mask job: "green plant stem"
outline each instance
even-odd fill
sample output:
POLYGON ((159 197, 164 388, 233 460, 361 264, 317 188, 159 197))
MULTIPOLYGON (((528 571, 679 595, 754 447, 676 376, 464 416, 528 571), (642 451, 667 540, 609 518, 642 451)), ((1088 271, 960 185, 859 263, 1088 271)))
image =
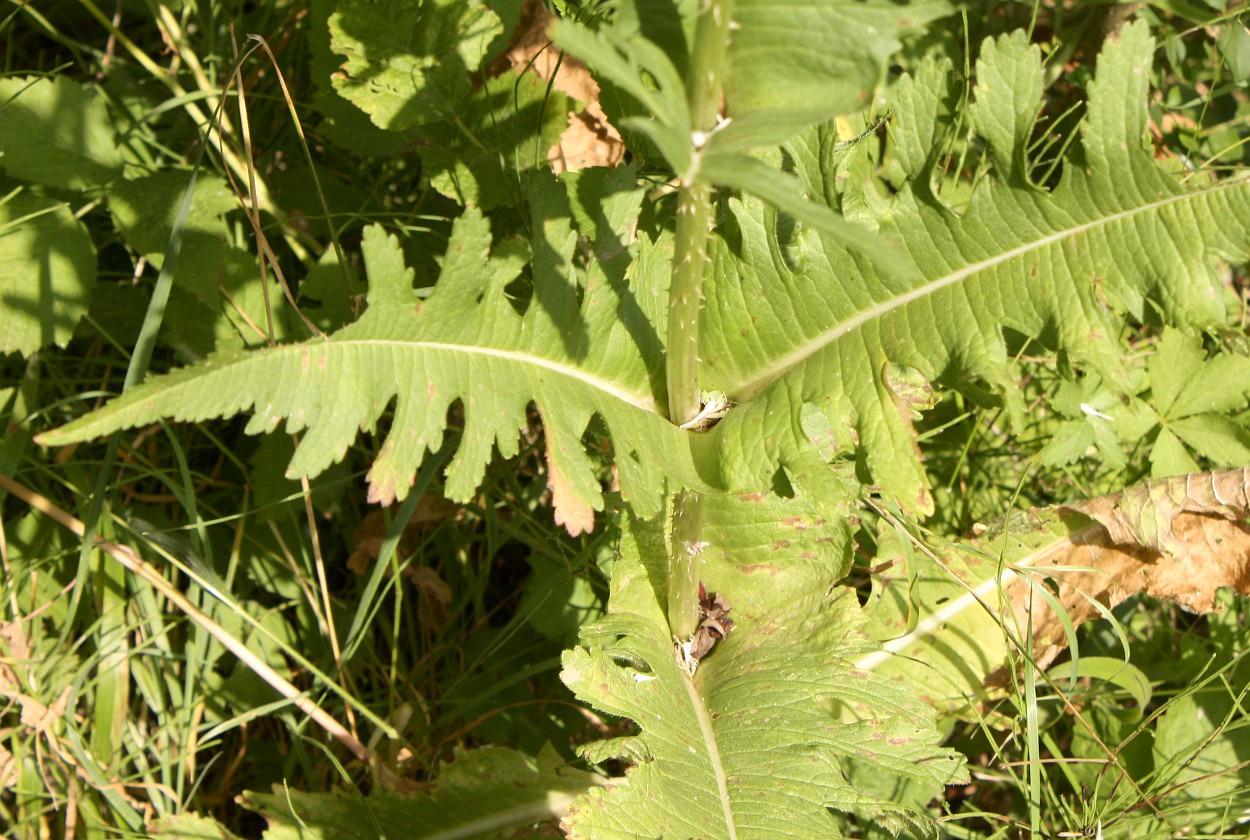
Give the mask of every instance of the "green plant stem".
POLYGON ((704 544, 701 538, 703 495, 693 491, 683 491, 677 494, 674 504, 672 524, 673 539, 669 583, 669 620, 671 633, 679 640, 686 641, 692 637, 699 624, 699 610, 698 587, 700 582, 702 561, 701 555, 704 544))
POLYGON ((708 226, 712 188, 708 185, 699 183, 681 188, 678 198, 675 253, 670 292, 666 366, 670 419, 677 425, 686 424, 697 415, 701 407, 698 378, 699 318, 703 298, 702 283, 708 260, 707 253, 708 226))
MULTIPOLYGON (((682 182, 678 196, 675 251, 670 290, 666 369, 670 420, 682 426, 695 418, 702 407, 698 377, 699 357, 699 318, 704 296, 702 286, 709 260, 707 251, 714 187, 699 176, 699 164, 703 144, 719 123, 726 48, 729 39, 733 0, 707 0, 697 23, 687 85, 689 111, 693 130, 691 164, 687 172, 678 173, 682 182)), ((675 497, 673 508, 669 596, 669 619, 671 632, 680 642, 691 639, 699 622, 698 586, 701 578, 702 524, 702 496, 685 490, 675 497)))
POLYGON ((687 81, 688 103, 693 127, 697 130, 707 132, 715 128, 720 113, 721 97, 725 65, 725 54, 730 38, 730 23, 733 12, 733 0, 706 0, 702 5, 702 11, 697 21, 690 67, 690 77, 687 81))

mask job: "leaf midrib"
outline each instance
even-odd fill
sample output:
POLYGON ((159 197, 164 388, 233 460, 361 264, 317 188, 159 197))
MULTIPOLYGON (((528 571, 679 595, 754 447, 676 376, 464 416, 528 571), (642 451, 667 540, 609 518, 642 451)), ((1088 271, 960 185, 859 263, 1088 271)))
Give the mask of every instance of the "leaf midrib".
MULTIPOLYGON (((277 356, 304 355, 321 351, 337 352, 339 348, 384 346, 404 350, 421 349, 493 357, 541 368, 579 382, 633 408, 663 418, 653 397, 628 390, 611 381, 588 373, 576 367, 515 350, 415 340, 361 339, 341 339, 285 345, 258 352, 247 352, 218 364, 196 368, 185 368, 168 375, 178 377, 177 381, 166 383, 156 380, 115 400, 100 411, 74 421, 66 426, 43 433, 39 437, 47 445, 58 445, 88 438, 100 433, 97 428, 118 429, 114 418, 132 415, 149 416, 156 398, 165 401, 188 388, 203 388, 204 378, 225 374, 237 366, 262 363, 277 356), (149 385, 159 386, 156 392, 148 390, 149 385), (196 371, 195 375, 185 375, 190 371, 196 371)), ((195 419, 224 416, 224 410, 202 414, 196 413, 195 419)), ((133 425, 147 420, 132 420, 123 423, 133 425)), ((470 392, 467 387, 457 394, 470 392)))
POLYGON ((869 322, 976 274, 1066 239, 1133 216, 1154 211, 1174 203, 1207 197, 1227 189, 1242 188, 1250 184, 1249 179, 1221 183, 1200 191, 1182 193, 1059 231, 932 280, 916 288, 870 307, 827 329, 774 360, 745 381, 726 389, 729 398, 736 403, 747 402, 823 349, 869 322))
POLYGON ((717 791, 729 840, 738 840, 734 815, 728 791, 726 775, 713 726, 706 704, 692 678, 683 673, 681 678, 699 723, 702 738, 717 785, 717 791))
MULTIPOLYGON (((367 339, 351 339, 339 341, 331 339, 327 346, 365 345, 372 346, 391 346, 406 349, 425 349, 448 352, 456 352, 503 359, 548 370, 580 382, 617 400, 649 413, 658 414, 656 402, 650 394, 642 394, 628 390, 609 380, 590 374, 575 366, 564 364, 525 352, 475 345, 467 345, 419 340, 367 339)), ((294 348, 308 345, 293 345, 294 348)))
POLYGON ((1018 561, 998 567, 995 572, 976 584, 947 569, 951 579, 963 585, 966 591, 919 621, 913 631, 881 643, 881 648, 854 661, 854 668, 870 672, 901 654, 914 644, 928 639, 943 631, 952 620, 967 609, 981 609, 997 620, 1002 617, 993 605, 996 593, 1006 590, 1008 585, 1017 579, 1025 577, 1024 571, 1035 568, 1055 552, 1064 552, 1072 546, 1094 541, 1098 533, 1106 530, 1097 521, 1062 534, 1032 550, 1018 561))

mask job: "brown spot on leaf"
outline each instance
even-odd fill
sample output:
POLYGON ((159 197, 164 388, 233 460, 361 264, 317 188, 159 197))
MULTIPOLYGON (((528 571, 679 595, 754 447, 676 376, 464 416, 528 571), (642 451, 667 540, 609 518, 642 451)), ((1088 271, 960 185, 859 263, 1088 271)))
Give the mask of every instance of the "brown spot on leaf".
POLYGON ((547 483, 552 495, 555 523, 564 526, 570 535, 575 537, 593 530, 595 512, 593 507, 575 493, 555 453, 555 447, 549 435, 546 438, 547 483))

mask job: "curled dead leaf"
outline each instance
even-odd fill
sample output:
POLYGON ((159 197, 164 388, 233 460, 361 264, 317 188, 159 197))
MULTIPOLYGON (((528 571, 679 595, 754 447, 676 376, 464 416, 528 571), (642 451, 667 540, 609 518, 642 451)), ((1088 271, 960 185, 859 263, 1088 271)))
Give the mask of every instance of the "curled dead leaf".
MULTIPOLYGON (((1144 483, 1118 493, 1055 509, 1073 523, 1066 537, 1032 560, 1031 570, 1045 573, 1050 566, 1062 568, 1047 575, 1057 586, 1057 599, 1075 624, 1101 615, 1090 599, 1111 608, 1129 597, 1140 594, 1173 602, 1199 615, 1217 610, 1216 593, 1225 587, 1250 595, 1250 468, 1189 475, 1144 483)), ((1052 606, 1032 595, 1029 586, 1017 580, 1008 590, 1013 611, 1021 623, 1031 616, 1035 643, 1034 656, 1043 667, 1067 647, 1063 626, 1052 606)))
POLYGON ((625 148, 621 136, 609 122, 599 103, 599 87, 584 64, 571 56, 565 55, 551 45, 548 29, 555 18, 539 0, 527 0, 523 7, 520 26, 506 57, 515 73, 533 72, 545 81, 551 81, 554 89, 586 104, 582 111, 570 114, 568 126, 558 141, 547 153, 554 172, 572 171, 595 166, 616 166, 624 159, 625 148))
POLYGON ((703 583, 699 582, 698 591, 700 610, 700 623, 694 635, 689 652, 689 658, 697 664, 709 653, 717 642, 725 638, 734 626, 734 621, 726 616, 732 610, 721 594, 708 594, 703 583))

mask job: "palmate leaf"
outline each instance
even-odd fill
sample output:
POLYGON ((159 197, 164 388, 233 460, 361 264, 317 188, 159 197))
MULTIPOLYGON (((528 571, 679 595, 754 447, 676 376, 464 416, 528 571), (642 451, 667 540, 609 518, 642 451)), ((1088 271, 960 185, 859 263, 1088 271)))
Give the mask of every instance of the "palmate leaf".
MULTIPOLYGON (((703 324, 704 387, 724 392, 739 405, 713 430, 727 487, 766 487, 778 468, 800 463, 817 450, 805 428, 804 407, 818 409, 843 449, 857 441, 861 466, 885 491, 911 510, 928 510, 931 503, 908 416, 884 371, 902 365, 944 385, 996 392, 1017 419, 1024 407, 1010 377, 1005 331, 1030 337, 1098 372, 1109 384, 1119 380, 1118 332, 1127 316, 1141 321, 1156 311, 1171 322, 1208 328, 1223 318, 1221 293, 1209 263, 1216 257, 1243 258, 1250 246, 1250 228, 1230 221, 1250 217, 1250 185, 1244 180, 1183 186, 1157 164, 1145 144, 1145 87, 1153 46, 1144 24, 1134 24, 1102 51, 1079 146, 1065 161, 1061 181, 1050 194, 1022 182, 1016 148, 1003 149, 1007 183, 990 176, 980 183, 961 217, 930 195, 928 158, 913 150, 903 157, 911 178, 879 223, 882 236, 897 241, 915 267, 913 275, 878 276, 870 265, 813 232, 782 227, 775 212, 753 200, 733 200, 715 252, 715 282, 710 284, 703 324)), ((1014 143, 1019 134, 1005 128, 1032 111, 994 88, 1015 79, 1036 92, 1020 65, 1041 60, 1021 39, 1004 38, 985 60, 1012 66, 978 65, 981 122, 994 126, 990 143, 1014 143)), ((944 67, 931 66, 903 91, 899 114, 922 123, 903 127, 907 139, 935 137, 940 111, 908 101, 947 102, 944 67)), ((829 168, 804 137, 789 147, 811 194, 824 195, 829 168)))
POLYGON ((493 248, 489 223, 472 207, 455 223, 436 290, 423 304, 416 296, 397 241, 375 226, 366 230, 363 247, 370 288, 367 310, 360 320, 324 340, 223 355, 147 382, 92 414, 40 438, 54 446, 168 418, 191 422, 252 411, 248 432, 273 431, 282 422, 301 438, 287 475, 313 476, 341 458, 361 430, 372 427, 393 399, 395 406, 389 432, 369 473, 370 498, 381 503, 404 497, 426 452, 441 447, 449 407, 459 399, 464 419, 462 443, 448 471, 446 491, 452 499, 468 500, 480 483, 494 445, 505 458, 515 454, 531 401, 542 416, 557 520, 578 532, 588 529, 603 501, 595 469, 581 441, 593 414, 602 417, 613 440, 623 496, 640 512, 653 514, 660 508, 666 479, 702 488, 685 433, 665 419, 656 394, 662 394, 660 341, 667 256, 645 237, 630 246, 625 231, 641 197, 627 168, 598 186, 614 198, 600 205, 596 194, 579 195, 579 213, 596 228, 587 232, 599 251, 635 252, 631 277, 618 271, 590 276, 580 294, 571 260, 577 236, 564 186, 549 174, 533 174, 525 180, 534 229, 532 242, 508 241, 493 248), (505 290, 529 261, 534 291, 524 314, 517 314, 505 290))
POLYGON ((579 698, 606 712, 631 719, 641 728, 638 735, 590 745, 584 752, 594 761, 618 756, 632 763, 623 785, 591 791, 572 808, 564 823, 570 838, 604 840, 631 838, 834 838, 842 836, 830 808, 921 835, 933 833, 926 821, 893 801, 875 797, 846 780, 849 762, 896 780, 910 780, 927 789, 926 799, 965 775, 960 757, 939 747, 931 709, 896 685, 853 668, 852 659, 876 648, 860 633, 859 605, 850 589, 830 590, 849 562, 849 506, 810 496, 789 499, 755 494, 707 498, 704 578, 709 589, 729 596, 734 627, 690 677, 678 666, 665 617, 666 578, 663 522, 632 521, 614 567, 608 617, 582 629, 582 647, 565 654, 562 678, 579 698))
POLYGON ((1148 363, 1153 405, 1160 428, 1151 455, 1152 477, 1159 478, 1197 471, 1196 464, 1185 449, 1191 448, 1217 466, 1232 467, 1250 462, 1250 434, 1229 416, 1244 408, 1250 395, 1250 358, 1229 354, 1208 359, 1198 338, 1170 329, 1164 331, 1157 351, 1148 363))

